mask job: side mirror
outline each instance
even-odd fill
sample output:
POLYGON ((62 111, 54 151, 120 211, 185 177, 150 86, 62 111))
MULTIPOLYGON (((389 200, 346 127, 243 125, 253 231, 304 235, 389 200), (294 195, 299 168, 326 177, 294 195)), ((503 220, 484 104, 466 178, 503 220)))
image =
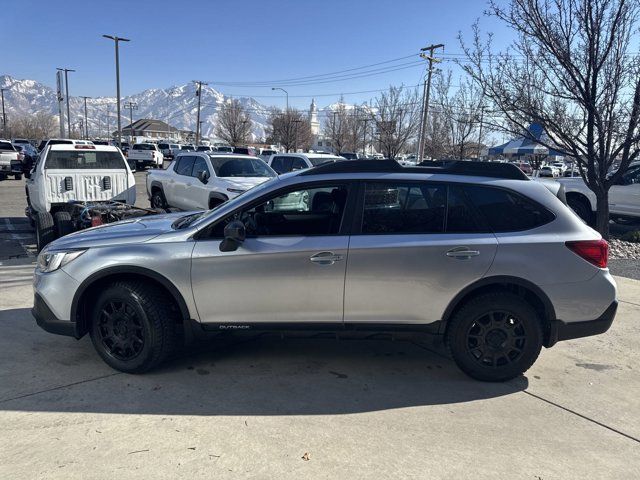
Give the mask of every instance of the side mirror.
POLYGON ((242 243, 246 237, 246 230, 244 224, 240 221, 236 220, 231 222, 224 227, 224 240, 220 244, 220 251, 225 252, 235 251, 242 243))
POLYGON ((210 175, 209 174, 206 170, 203 170, 198 173, 197 177, 203 184, 207 184, 210 175))

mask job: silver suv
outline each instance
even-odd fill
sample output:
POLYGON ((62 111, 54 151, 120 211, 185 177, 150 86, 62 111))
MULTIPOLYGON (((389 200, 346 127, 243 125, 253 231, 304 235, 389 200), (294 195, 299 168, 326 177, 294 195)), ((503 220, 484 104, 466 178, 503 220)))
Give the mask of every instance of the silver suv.
POLYGON ((358 330, 431 332, 443 336, 458 367, 477 380, 504 381, 525 372, 534 362, 543 346, 550 347, 558 341, 602 333, 610 327, 617 309, 616 286, 607 268, 608 244, 541 183, 531 181, 513 165, 454 162, 432 167, 401 167, 396 161, 356 161, 336 162, 274 178, 209 211, 163 215, 120 222, 75 233, 54 241, 40 254, 34 280, 35 297, 34 316, 46 331, 80 338, 88 332, 98 353, 111 367, 126 372, 143 372, 161 363, 179 343, 209 331, 263 330, 358 330))

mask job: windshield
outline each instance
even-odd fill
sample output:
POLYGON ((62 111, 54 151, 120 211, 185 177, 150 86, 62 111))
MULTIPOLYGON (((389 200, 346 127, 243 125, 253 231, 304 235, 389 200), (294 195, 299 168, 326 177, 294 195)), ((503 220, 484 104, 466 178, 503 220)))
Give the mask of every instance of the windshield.
POLYGON ((15 151, 15 149, 11 143, 5 142, 0 142, 0 151, 15 151))
POLYGON ((119 152, 105 151, 69 150, 71 151, 51 151, 47 157, 45 165, 45 169, 125 169, 126 167, 123 158, 119 152))
POLYGON ((217 177, 274 177, 275 173, 262 160, 250 158, 246 158, 226 157, 214 155, 208 155, 217 177))

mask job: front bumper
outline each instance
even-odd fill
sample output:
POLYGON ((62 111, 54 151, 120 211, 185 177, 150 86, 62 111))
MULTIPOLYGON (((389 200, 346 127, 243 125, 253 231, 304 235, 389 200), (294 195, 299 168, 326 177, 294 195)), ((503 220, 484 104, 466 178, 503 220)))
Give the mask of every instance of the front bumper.
POLYGON ((57 318, 46 303, 39 294, 35 293, 34 296, 34 305, 31 311, 32 314, 36 320, 36 322, 41 328, 50 333, 74 337, 79 338, 76 322, 61 320, 57 318))
POLYGON ((616 314, 618 305, 618 301, 614 300, 601 316, 594 320, 574 322, 565 322, 561 320, 556 320, 551 323, 548 342, 545 346, 550 347, 561 341, 601 334, 607 331, 611 326, 616 314))

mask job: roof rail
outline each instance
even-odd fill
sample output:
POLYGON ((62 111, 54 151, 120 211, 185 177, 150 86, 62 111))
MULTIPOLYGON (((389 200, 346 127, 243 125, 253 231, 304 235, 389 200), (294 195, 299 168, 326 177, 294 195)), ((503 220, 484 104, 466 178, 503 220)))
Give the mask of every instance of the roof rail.
POLYGON ((478 176, 504 179, 525 180, 530 180, 518 167, 512 164, 493 162, 477 162, 450 160, 432 161, 425 161, 414 167, 404 167, 394 160, 348 160, 328 163, 303 171, 299 175, 313 175, 347 173, 415 173, 419 174, 432 173, 455 175, 478 176))

